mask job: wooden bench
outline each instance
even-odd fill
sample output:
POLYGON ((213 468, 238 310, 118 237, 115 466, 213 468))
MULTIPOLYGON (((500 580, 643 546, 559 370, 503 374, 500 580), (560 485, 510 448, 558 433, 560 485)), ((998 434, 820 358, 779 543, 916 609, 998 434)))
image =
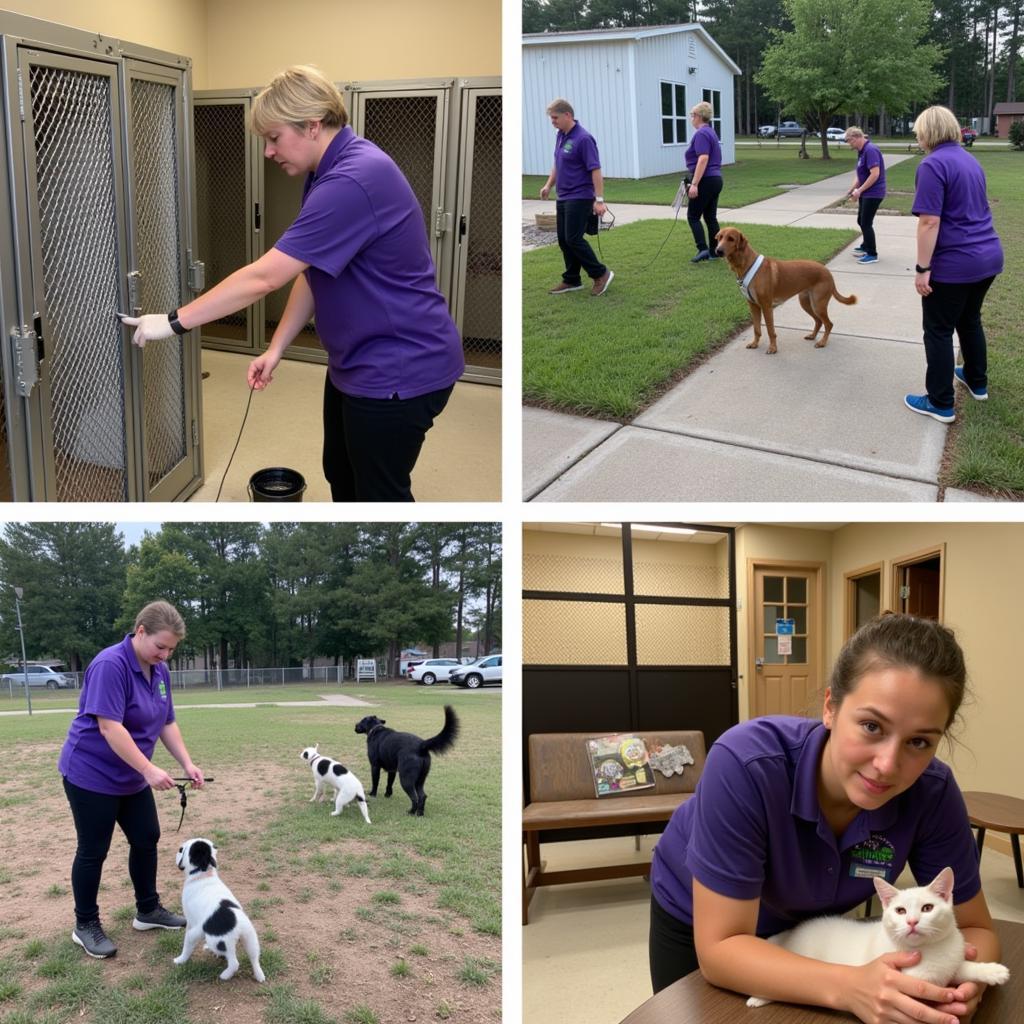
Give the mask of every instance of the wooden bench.
POLYGON ((523 809, 522 826, 526 855, 523 884, 523 924, 528 924, 528 905, 537 886, 645 875, 649 874, 650 861, 546 872, 540 858, 540 832, 558 829, 588 830, 609 826, 667 822, 677 807, 692 796, 706 760, 703 733, 679 730, 639 731, 631 734, 642 736, 651 754, 661 745, 685 745, 696 763, 687 765, 682 775, 666 776, 654 770, 655 788, 598 797, 586 742, 595 733, 558 733, 534 734, 528 737, 530 793, 531 800, 523 809))

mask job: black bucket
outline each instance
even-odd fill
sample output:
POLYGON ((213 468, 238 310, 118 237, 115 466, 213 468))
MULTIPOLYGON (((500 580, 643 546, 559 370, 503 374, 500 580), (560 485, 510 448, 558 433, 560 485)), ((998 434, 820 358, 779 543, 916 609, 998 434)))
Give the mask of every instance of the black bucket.
POLYGON ((251 501, 258 502, 301 502, 306 488, 305 480, 299 472, 287 468, 275 467, 260 470, 251 476, 248 489, 251 501))

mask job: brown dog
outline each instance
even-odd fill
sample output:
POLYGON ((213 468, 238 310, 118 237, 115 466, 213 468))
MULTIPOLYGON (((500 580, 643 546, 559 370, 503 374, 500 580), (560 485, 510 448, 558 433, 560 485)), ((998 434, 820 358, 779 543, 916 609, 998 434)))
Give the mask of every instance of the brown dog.
MULTIPOLYGON (((763 262, 748 285, 748 300, 755 338, 746 347, 757 348, 761 339, 761 317, 763 313, 770 343, 766 354, 776 354, 777 342, 773 316, 773 306, 797 294, 801 307, 814 319, 814 331, 804 338, 813 341, 824 324, 824 334, 814 347, 826 347, 833 325, 827 314, 828 301, 833 297, 845 304, 857 303, 856 295, 846 297, 837 292, 831 272, 820 263, 808 260, 779 260, 764 256, 763 262)), ((759 255, 751 248, 745 236, 737 228, 725 227, 716 234, 716 254, 725 258, 741 283, 759 255)))

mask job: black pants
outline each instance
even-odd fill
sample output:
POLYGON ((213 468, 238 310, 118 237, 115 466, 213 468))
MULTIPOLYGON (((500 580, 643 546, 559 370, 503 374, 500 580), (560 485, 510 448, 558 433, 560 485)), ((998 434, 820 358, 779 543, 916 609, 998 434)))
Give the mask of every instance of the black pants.
POLYGON ((720 230, 717 215, 718 200, 724 184, 721 176, 705 176, 697 183, 698 194, 696 198, 688 200, 687 218, 698 252, 708 249, 720 230), (701 217, 707 225, 709 237, 706 242, 701 217))
POLYGON ((148 788, 133 796, 114 796, 98 793, 78 787, 64 779, 63 784, 72 812, 77 833, 77 847, 71 877, 77 923, 82 925, 99 917, 97 900, 103 865, 110 847, 115 824, 120 826, 129 843, 128 869, 134 888, 137 909, 141 914, 154 910, 159 901, 156 884, 157 872, 157 846, 160 836, 160 827, 152 790, 148 788))
POLYGON ((586 224, 593 211, 594 200, 589 199, 561 200, 556 202, 556 226, 558 243, 562 252, 565 266, 562 279, 566 284, 581 285, 581 267, 590 278, 596 280, 607 272, 606 266, 600 262, 585 237, 586 224))
POLYGON ((368 501, 412 502, 411 473, 417 461, 426 434, 445 407, 453 390, 453 386, 409 399, 376 399, 345 395, 336 389, 328 377, 325 381, 323 412, 324 426, 323 468, 335 502, 368 501))
POLYGON ((873 220, 882 201, 882 197, 870 197, 860 196, 858 202, 858 213, 857 222, 861 229, 863 236, 862 247, 865 253, 877 256, 876 241, 873 225, 873 220))
POLYGON ((953 333, 957 334, 963 359, 964 376, 973 391, 987 386, 987 361, 986 340, 981 320, 981 308, 986 294, 995 277, 991 277, 974 283, 960 284, 931 281, 932 294, 922 298, 924 344, 927 363, 926 390, 931 404, 945 409, 954 406, 953 372, 955 364, 953 333))
POLYGON ((649 959, 651 979, 654 995, 676 981, 699 968, 695 947, 693 928, 676 918, 661 907, 652 894, 651 901, 649 941, 649 959))

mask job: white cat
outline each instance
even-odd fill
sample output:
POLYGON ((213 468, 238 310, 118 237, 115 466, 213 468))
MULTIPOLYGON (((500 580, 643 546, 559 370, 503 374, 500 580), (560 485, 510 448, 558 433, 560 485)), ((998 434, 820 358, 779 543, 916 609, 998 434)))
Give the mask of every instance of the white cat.
MULTIPOLYGON (((769 941, 797 954, 822 961, 853 966, 866 964, 887 953, 918 950, 922 956, 917 965, 903 969, 903 973, 942 986, 968 981, 999 985, 1007 981, 1011 972, 1003 964, 968 961, 964 958, 965 941, 956 924, 953 907, 953 870, 947 867, 927 886, 899 890, 882 879, 874 878, 874 884, 883 906, 882 919, 875 921, 862 921, 839 917, 812 918, 791 929, 770 937, 769 941)), ((772 1001, 753 996, 747 1000, 747 1007, 763 1006, 772 1001)))

